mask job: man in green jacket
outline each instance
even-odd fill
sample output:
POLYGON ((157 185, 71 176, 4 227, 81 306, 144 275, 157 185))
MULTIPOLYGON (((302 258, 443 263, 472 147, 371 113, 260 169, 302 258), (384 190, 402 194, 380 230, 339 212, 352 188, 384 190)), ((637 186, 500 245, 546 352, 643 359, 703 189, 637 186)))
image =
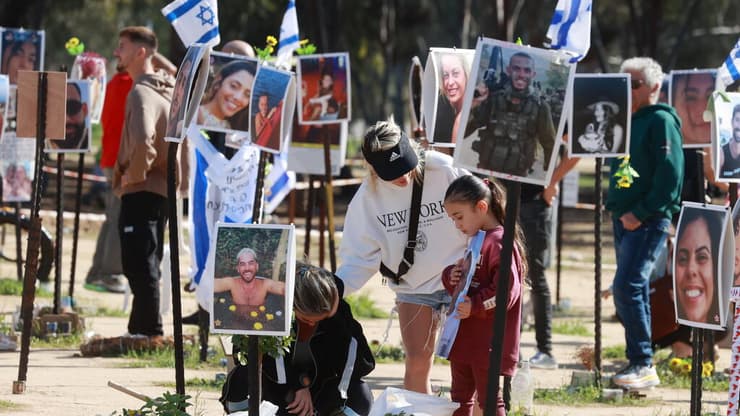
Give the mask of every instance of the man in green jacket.
POLYGON ((640 57, 624 60, 620 71, 631 74, 632 102, 632 121, 628 163, 639 174, 629 186, 614 175, 625 160, 613 159, 611 165, 611 177, 606 206, 612 214, 617 267, 613 283, 613 291, 616 311, 625 328, 626 350, 629 365, 613 377, 614 383, 627 389, 640 389, 658 385, 660 381, 652 362, 651 331, 649 292, 649 276, 661 246, 665 245, 672 215, 680 210, 680 198, 684 172, 684 163, 680 120, 673 108, 664 104, 657 104, 663 77, 662 67, 651 58, 640 57))

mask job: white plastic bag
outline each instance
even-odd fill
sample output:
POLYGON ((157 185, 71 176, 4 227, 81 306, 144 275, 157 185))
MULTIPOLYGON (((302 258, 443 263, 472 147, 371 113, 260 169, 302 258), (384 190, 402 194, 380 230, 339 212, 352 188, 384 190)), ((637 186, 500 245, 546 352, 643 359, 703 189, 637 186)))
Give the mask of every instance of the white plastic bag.
POLYGON ((398 415, 402 410, 407 415, 413 414, 415 416, 450 416, 460 405, 443 398, 396 388, 388 387, 374 402, 370 412, 368 416, 384 416, 389 413, 393 415, 398 415))

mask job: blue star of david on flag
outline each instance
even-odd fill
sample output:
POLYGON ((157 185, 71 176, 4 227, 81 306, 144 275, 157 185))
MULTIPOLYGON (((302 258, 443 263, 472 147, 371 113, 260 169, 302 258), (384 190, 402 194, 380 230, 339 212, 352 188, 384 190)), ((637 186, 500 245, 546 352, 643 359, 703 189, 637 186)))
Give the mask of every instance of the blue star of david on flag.
POLYGON ((172 25, 185 46, 188 47, 195 43, 205 44, 209 46, 214 46, 220 43, 217 0, 175 0, 170 3, 161 10, 162 13, 172 25))
POLYGON ((205 6, 200 5, 200 11, 201 12, 196 15, 200 20, 201 18, 201 25, 207 25, 205 24, 213 25, 214 23, 214 14, 211 8, 207 6, 203 7, 205 6))

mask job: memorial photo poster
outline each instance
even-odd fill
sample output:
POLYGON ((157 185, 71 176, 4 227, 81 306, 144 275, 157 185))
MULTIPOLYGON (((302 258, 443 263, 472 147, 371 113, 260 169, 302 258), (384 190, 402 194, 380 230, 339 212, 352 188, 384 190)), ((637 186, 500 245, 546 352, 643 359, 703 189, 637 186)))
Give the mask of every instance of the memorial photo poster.
POLYGON ((292 296, 295 279, 295 235, 293 225, 241 224, 230 224, 218 222, 216 226, 215 241, 211 244, 215 247, 214 264, 213 307, 211 313, 211 331, 215 333, 285 336, 289 335, 292 312, 292 296))
POLYGON ((343 122, 348 122, 351 118, 351 86, 349 53, 332 53, 317 55, 306 55, 298 57, 297 70, 297 80, 300 91, 298 114, 300 124, 307 125, 327 124, 343 122))
POLYGON ((0 174, 3 180, 2 201, 6 203, 11 202, 26 202, 31 200, 32 192, 32 182, 34 177, 36 141, 23 138, 17 138, 13 130, 7 130, 2 140, 0 140, 0 174))
POLYGON ((740 93, 724 93, 729 100, 727 102, 724 97, 717 95, 713 96, 714 104, 714 122, 712 126, 713 135, 712 139, 713 155, 713 160, 716 179, 720 182, 740 182, 740 93))
POLYGON ((693 327, 720 330, 724 329, 729 305, 729 295, 734 273, 734 236, 729 208, 721 206, 687 202, 683 202, 679 219, 673 253, 673 291, 677 323, 693 327))
POLYGON ((735 246, 733 261, 733 275, 730 293, 730 299, 740 306, 737 301, 740 300, 740 204, 735 204, 732 213, 732 229, 734 238, 735 246))
POLYGON ((673 70, 670 74, 669 104, 675 108, 681 122, 681 130, 683 137, 683 148, 709 147, 711 142, 710 123, 703 120, 703 114, 707 107, 708 102, 715 87, 716 69, 703 69, 701 70, 673 70))
POLYGON ((0 75, 0 141, 2 138, 4 130, 8 127, 7 117, 10 97, 10 89, 8 77, 7 75, 0 75))
POLYGON ((348 132, 348 123, 344 122, 320 126, 316 125, 300 125, 295 115, 290 146, 288 153, 288 169, 297 173, 306 174, 325 175, 324 156, 324 135, 328 136, 330 144, 331 174, 335 176, 339 175, 342 167, 345 164, 348 132))
POLYGON ((516 181, 544 185, 548 184, 556 161, 558 148, 566 120, 566 114, 575 66, 560 52, 523 46, 482 37, 478 42, 470 77, 465 94, 460 125, 457 134, 454 156, 455 165, 479 173, 516 181))
POLYGON ((43 30, 38 31, 15 28, 8 28, 0 27, 0 74, 8 75, 10 84, 17 84, 19 71, 40 71, 43 69, 44 57, 45 33, 43 30))
POLYGON ((46 139, 44 151, 48 153, 85 153, 90 151, 91 127, 91 120, 90 111, 91 107, 90 94, 91 81, 87 80, 67 80, 66 103, 65 137, 64 140, 52 140, 46 139))
POLYGON ((471 49, 437 48, 431 48, 427 60, 423 77, 422 100, 423 117, 426 125, 427 138, 435 147, 454 147, 457 128, 460 122, 465 91, 469 79, 475 51, 471 49))
MULTIPOLYGON (((192 91, 195 83, 199 68, 201 68, 201 77, 205 77, 207 73, 208 63, 204 58, 208 59, 208 47, 200 44, 195 44, 189 47, 183 60, 178 70, 169 113, 167 128, 165 136, 167 141, 181 142, 189 125, 191 116, 200 110, 201 108, 188 110, 194 101, 200 104, 203 91, 192 91)), ((217 94, 219 98, 209 101, 208 105, 218 106, 219 100, 225 96, 230 87, 236 85, 236 81, 231 85, 232 79, 226 77, 226 85, 222 82, 217 94)), ((204 112, 212 113, 204 108, 204 112)), ((222 107, 226 108, 225 103, 222 107)))
POLYGON ((571 132, 571 138, 568 142, 569 155, 579 157, 615 157, 628 155, 629 145, 631 114, 631 78, 629 74, 576 74, 573 80, 573 102, 571 107, 569 124, 571 132))
POLYGON ((295 109, 296 92, 294 74, 263 65, 258 68, 251 96, 250 123, 249 130, 252 144, 267 152, 278 153, 282 152, 286 136, 292 127, 292 119, 295 109))
POLYGON ((72 80, 86 80, 90 82, 90 101, 89 112, 91 123, 99 123, 101 118, 105 95, 107 79, 106 76, 106 60, 101 56, 91 53, 84 53, 76 57, 72 67, 70 78, 72 80))
POLYGON ((203 94, 195 118, 195 124, 204 130, 231 133, 246 133, 249 129, 249 120, 250 116, 249 105, 258 64, 257 60, 243 56, 216 52, 212 52, 209 57, 208 76, 203 94))

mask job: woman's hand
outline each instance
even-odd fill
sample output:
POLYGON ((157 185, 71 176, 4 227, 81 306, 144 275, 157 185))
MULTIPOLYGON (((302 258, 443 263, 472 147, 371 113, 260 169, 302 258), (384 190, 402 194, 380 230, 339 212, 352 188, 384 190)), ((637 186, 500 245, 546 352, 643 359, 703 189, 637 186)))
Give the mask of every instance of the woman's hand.
POLYGON ((314 412, 312 400, 310 392, 308 388, 303 388, 295 391, 295 399, 290 403, 286 406, 286 410, 291 414, 302 416, 312 416, 314 412))
POLYGON ((472 303, 470 297, 464 295, 463 301, 458 305, 457 310, 457 314, 459 319, 465 319, 469 317, 471 312, 472 307, 472 303))
POLYGON ((450 284, 453 286, 457 286, 460 281, 462 277, 462 265, 463 259, 459 259, 456 263, 452 268, 450 274, 450 284))

